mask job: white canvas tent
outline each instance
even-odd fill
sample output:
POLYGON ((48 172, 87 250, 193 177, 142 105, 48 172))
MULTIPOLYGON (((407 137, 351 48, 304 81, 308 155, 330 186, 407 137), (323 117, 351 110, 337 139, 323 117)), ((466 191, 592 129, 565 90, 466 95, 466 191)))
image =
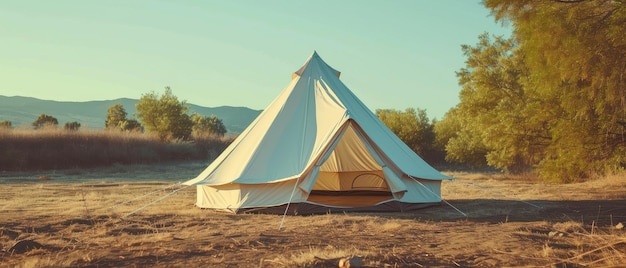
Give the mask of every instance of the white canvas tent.
POLYGON ((197 177, 186 182, 187 185, 197 185, 197 206, 236 212, 255 210, 283 212, 287 203, 291 213, 306 214, 333 210, 352 211, 405 211, 441 202, 440 191, 441 181, 450 178, 440 173, 425 162, 386 127, 339 79, 340 72, 329 66, 314 52, 302 67, 292 75, 292 81, 280 94, 238 137, 232 144, 197 177))

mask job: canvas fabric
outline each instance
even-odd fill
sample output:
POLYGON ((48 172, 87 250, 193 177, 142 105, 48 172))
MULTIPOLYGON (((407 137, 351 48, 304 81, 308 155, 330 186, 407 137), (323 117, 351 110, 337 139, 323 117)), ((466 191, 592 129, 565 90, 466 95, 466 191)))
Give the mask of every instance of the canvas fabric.
POLYGON ((235 211, 242 208, 269 207, 295 202, 306 202, 313 191, 342 192, 366 191, 377 192, 388 192, 391 197, 388 201, 415 203, 441 202, 440 189, 441 180, 451 179, 429 165, 407 146, 376 117, 339 79, 340 73, 325 63, 317 53, 313 53, 301 68, 295 72, 290 83, 276 98, 235 140, 225 151, 194 179, 188 180, 185 184, 198 186, 197 206, 235 211))

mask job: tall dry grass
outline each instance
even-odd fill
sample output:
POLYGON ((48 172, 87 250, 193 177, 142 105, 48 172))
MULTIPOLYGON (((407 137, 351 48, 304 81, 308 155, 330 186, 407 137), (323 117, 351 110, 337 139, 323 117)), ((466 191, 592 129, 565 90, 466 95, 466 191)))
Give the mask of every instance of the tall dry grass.
POLYGON ((16 171, 100 167, 118 164, 144 164, 173 161, 204 160, 215 158, 231 142, 233 138, 209 137, 202 137, 189 141, 176 141, 165 143, 159 141, 158 137, 143 133, 100 130, 91 130, 69 131, 60 128, 35 130, 27 129, 0 129, 0 171, 16 171))

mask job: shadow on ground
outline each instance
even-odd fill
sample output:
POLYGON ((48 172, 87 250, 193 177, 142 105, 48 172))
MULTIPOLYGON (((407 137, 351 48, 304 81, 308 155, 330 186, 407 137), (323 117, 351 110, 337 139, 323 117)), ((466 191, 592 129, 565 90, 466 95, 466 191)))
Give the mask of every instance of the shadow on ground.
POLYGON ((480 199, 463 200, 461 199, 444 202, 437 206, 429 207, 413 213, 360 213, 364 215, 373 215, 390 218, 409 218, 413 219, 448 222, 465 220, 475 222, 497 223, 514 222, 557 221, 574 221, 590 225, 594 224, 598 226, 613 226, 619 222, 626 223, 626 199, 614 200, 588 200, 566 201, 542 200, 518 200, 480 199))

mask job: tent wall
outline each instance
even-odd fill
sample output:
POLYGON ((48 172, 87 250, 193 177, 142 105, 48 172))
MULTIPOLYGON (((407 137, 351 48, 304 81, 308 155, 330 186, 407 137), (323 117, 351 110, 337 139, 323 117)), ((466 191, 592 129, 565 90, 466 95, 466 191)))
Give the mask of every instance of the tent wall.
POLYGON ((400 197, 396 193, 395 195, 398 201, 402 202, 411 203, 438 203, 442 201, 441 194, 441 181, 414 179, 407 177, 403 177, 402 179, 407 187, 407 191, 400 197))
POLYGON ((321 196, 314 193, 310 199, 308 194, 298 188, 293 192, 295 180, 271 184, 256 185, 234 184, 217 186, 197 185, 197 207, 208 208, 237 212, 242 209, 275 207, 290 203, 296 204, 303 203, 310 203, 324 207, 362 207, 367 212, 367 208, 391 201, 407 205, 414 204, 438 203, 442 201, 439 195, 441 187, 441 181, 421 180, 415 180, 404 176, 402 179, 409 188, 407 192, 401 194, 388 192, 388 195, 380 194, 382 191, 367 193, 367 191, 358 191, 358 194, 350 195, 350 194, 321 196))
POLYGON ((203 208, 211 208, 221 210, 226 210, 236 212, 241 208, 276 206, 292 202, 301 202, 306 200, 306 193, 299 190, 293 191, 295 184, 296 180, 268 184, 231 184, 218 186, 200 185, 197 186, 197 197, 196 206, 203 208))

